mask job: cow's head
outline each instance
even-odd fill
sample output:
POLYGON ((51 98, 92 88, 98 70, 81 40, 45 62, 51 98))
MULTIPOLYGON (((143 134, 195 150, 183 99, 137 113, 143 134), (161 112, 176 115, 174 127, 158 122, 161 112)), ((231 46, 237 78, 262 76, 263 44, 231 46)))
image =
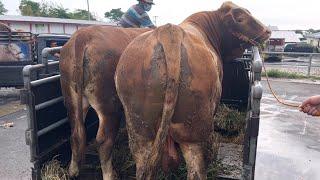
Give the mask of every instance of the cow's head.
POLYGON ((18 45, 14 43, 10 43, 8 46, 8 53, 10 53, 12 55, 13 59, 18 60, 20 60, 24 58, 25 57, 21 50, 21 49, 18 45))
POLYGON ((252 16, 250 12, 244 8, 238 6, 231 2, 225 2, 219 9, 218 11, 221 17, 225 32, 225 40, 229 42, 224 42, 228 50, 224 52, 224 56, 227 56, 226 60, 231 60, 242 55, 244 49, 249 47, 255 45, 261 44, 269 38, 271 34, 270 30, 258 20, 252 16))

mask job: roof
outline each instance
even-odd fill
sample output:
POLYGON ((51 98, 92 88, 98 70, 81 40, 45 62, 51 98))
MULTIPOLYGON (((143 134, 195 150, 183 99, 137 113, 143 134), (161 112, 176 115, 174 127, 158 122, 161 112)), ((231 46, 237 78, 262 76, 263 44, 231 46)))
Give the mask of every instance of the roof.
POLYGON ((101 21, 92 21, 84 20, 68 19, 54 18, 48 17, 44 17, 26 16, 8 15, 0 15, 0 21, 17 21, 22 22, 20 21, 27 22, 34 22, 51 23, 55 23, 74 24, 78 24, 97 25, 116 25, 114 24, 101 21))
POLYGON ((310 38, 320 39, 320 32, 316 32, 318 33, 314 33, 312 34, 306 36, 310 38))
POLYGON ((279 30, 277 26, 273 26, 269 25, 268 28, 273 31, 275 30, 279 30))
POLYGON ((58 38, 56 37, 61 38, 69 38, 72 36, 68 34, 55 34, 49 33, 51 34, 45 33, 42 34, 37 34, 37 37, 45 37, 46 38, 51 37, 58 38))
POLYGON ((270 39, 285 39, 285 41, 286 43, 291 42, 300 42, 300 35, 295 33, 294 31, 286 30, 276 30, 272 31, 270 39))

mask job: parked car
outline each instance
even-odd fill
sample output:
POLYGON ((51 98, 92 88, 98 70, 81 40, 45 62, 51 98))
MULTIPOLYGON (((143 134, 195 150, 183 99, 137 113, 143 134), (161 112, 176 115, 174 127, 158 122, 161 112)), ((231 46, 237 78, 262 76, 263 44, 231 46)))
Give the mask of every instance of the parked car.
POLYGON ((311 53, 316 53, 317 51, 316 47, 313 46, 309 44, 305 43, 289 43, 291 44, 286 44, 285 49, 284 47, 284 52, 294 52, 311 53))

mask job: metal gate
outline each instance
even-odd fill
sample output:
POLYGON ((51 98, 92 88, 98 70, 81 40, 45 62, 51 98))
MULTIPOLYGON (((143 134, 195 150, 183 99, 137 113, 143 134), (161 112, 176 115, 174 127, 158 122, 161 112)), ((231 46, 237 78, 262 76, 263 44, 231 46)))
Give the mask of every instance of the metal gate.
MULTIPOLYGON (((26 131, 26 142, 30 147, 31 162, 35 165, 32 168, 32 179, 40 179, 41 168, 44 163, 52 159, 54 156, 59 155, 58 158, 61 162, 65 163, 69 162, 71 151, 69 140, 70 134, 70 126, 67 117, 67 112, 64 106, 60 83, 60 77, 57 73, 43 74, 48 69, 57 69, 59 65, 59 61, 46 63, 48 65, 41 64, 25 66, 23 70, 24 88, 21 93, 21 102, 27 105, 28 128, 26 131)), ((85 125, 87 133, 87 139, 90 140, 95 137, 98 125, 98 119, 94 111, 91 108, 88 113, 85 125)))
POLYGON ((257 47, 252 47, 252 62, 249 75, 250 78, 249 97, 247 120, 247 125, 245 135, 243 154, 243 180, 254 180, 255 164, 256 158, 257 142, 259 130, 260 112, 260 103, 262 96, 263 90, 262 86, 260 82, 261 81, 262 63, 263 63, 261 58, 257 47))

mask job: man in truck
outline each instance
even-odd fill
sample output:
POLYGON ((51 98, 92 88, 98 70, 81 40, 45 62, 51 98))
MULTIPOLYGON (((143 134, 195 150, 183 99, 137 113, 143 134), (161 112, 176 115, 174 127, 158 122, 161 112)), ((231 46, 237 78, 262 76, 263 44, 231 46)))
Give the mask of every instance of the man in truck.
POLYGON ((120 21, 120 25, 125 28, 141 28, 139 27, 146 28, 156 28, 156 27, 152 22, 147 12, 151 10, 152 6, 153 4, 154 6, 153 0, 138 0, 139 3, 134 5, 130 7, 127 11, 122 17, 120 21))

